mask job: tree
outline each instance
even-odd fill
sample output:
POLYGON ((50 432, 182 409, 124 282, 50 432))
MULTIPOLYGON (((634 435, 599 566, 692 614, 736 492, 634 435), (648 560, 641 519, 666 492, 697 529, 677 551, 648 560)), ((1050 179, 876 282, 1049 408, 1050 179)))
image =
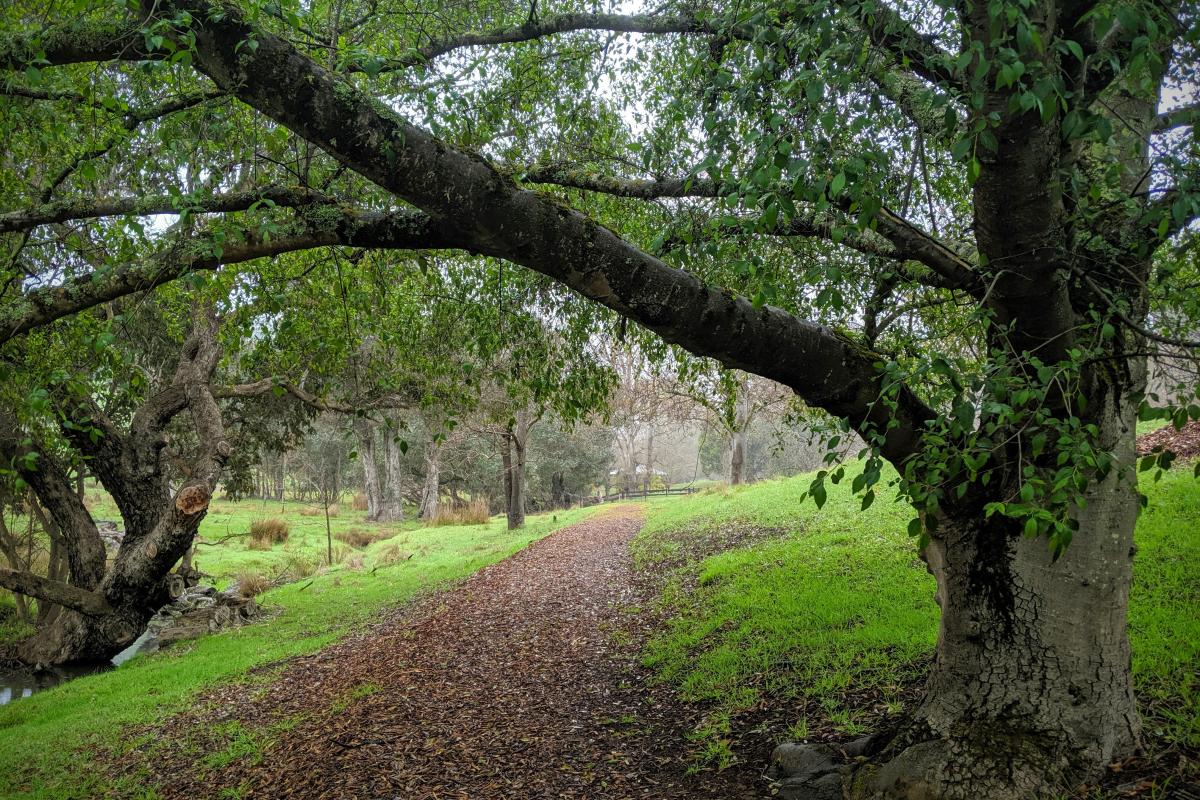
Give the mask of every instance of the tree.
POLYGON ((19 646, 18 653, 26 663, 47 665, 108 658, 135 641, 153 612, 176 594, 166 576, 191 545, 198 523, 202 520, 231 447, 225 438, 220 413, 209 387, 219 354, 215 316, 201 312, 182 346, 170 380, 135 407, 125 426, 111 409, 104 409, 95 399, 92 385, 63 380, 49 397, 59 429, 56 434, 87 459, 90 468, 116 501, 126 525, 126 534, 111 565, 106 565, 106 552, 93 519, 43 435, 25 425, 8 410, 0 411, 0 443, 18 480, 38 495, 65 546, 69 581, 0 568, 0 586, 62 607, 65 611, 19 646), (171 420, 187 410, 197 443, 176 488, 171 487, 172 469, 166 434, 171 420))
MULTIPOLYGON (((28 234, 42 227, 165 210, 212 220, 147 241, 126 222, 99 229, 127 245, 105 270, 31 268, 43 284, 14 269, 2 323, 9 337, 189 273, 296 249, 334 246, 457 249, 522 265, 695 353, 779 382, 861 435, 867 446, 855 487, 872 503, 887 460, 893 463, 943 610, 936 660, 922 701, 854 789, 887 796, 1030 797, 1094 775, 1138 746, 1140 723, 1130 681, 1126 613, 1138 500, 1132 438, 1138 413, 1200 416, 1190 385, 1156 411, 1145 402, 1145 354, 1163 345, 1195 349, 1177 333, 1196 329, 1181 297, 1172 249, 1195 252, 1198 207, 1194 100, 1160 111, 1157 98, 1194 80, 1197 32, 1195 3, 1056 3, 1046 0, 938 5, 914 23, 903 9, 875 2, 674 5, 634 16, 480 4, 397 28, 410 14, 344 18, 339 7, 168 0, 125 12, 102 4, 61 21, 32 1, 5 10, 0 66, 8 72, 10 158, 41 164, 32 183, 6 174, 3 225, 19 255, 39 246, 28 234), (239 180, 175 188, 181 162, 228 164, 232 154, 239 180), (489 81, 457 81, 467 48, 489 47, 489 81), (638 102, 607 103, 582 91, 602 71, 638 102), (642 32, 626 59, 608 59, 611 36, 642 32), (159 147, 155 164, 129 157, 148 139, 159 147), (193 129, 221 140, 225 153, 194 145, 193 129), (139 166, 96 167, 114 153, 139 166), (549 59, 542 46, 551 38, 563 46, 549 59)), ((818 504, 837 472, 819 474, 809 493, 818 504)))

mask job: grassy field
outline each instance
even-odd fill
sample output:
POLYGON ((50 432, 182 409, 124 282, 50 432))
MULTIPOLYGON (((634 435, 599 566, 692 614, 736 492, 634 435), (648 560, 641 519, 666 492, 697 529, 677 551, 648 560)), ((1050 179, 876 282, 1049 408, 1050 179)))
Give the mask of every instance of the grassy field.
MULTIPOLYGON (((735 758, 730 739, 739 719, 757 720, 758 711, 782 706, 791 709, 786 738, 848 738, 872 729, 885 715, 901 711, 912 699, 935 645, 938 612, 933 600, 934 585, 904 530, 910 513, 906 507, 881 500, 864 513, 847 489, 848 480, 832 488, 823 510, 796 501, 810 479, 803 476, 729 490, 706 492, 669 504, 657 504, 634 546, 642 567, 669 574, 662 601, 669 620, 665 632, 650 644, 644 660, 688 699, 707 703, 711 711, 696 732, 696 749, 701 761, 720 767, 735 758)), ((1200 702, 1196 669, 1200 653, 1200 489, 1189 468, 1176 469, 1146 488, 1152 503, 1140 520, 1130 623, 1135 681, 1144 707, 1147 731, 1165 743, 1200 748, 1200 702)))
MULTIPOLYGON (((267 621, 173 646, 151 656, 139 656, 116 670, 84 677, 0 707, 0 798, 42 798, 138 796, 132 787, 111 787, 87 768, 92 753, 119 745, 122 728, 159 719, 185 707, 200 689, 221 681, 246 680, 248 670, 318 649, 377 617, 379 611, 404 603, 422 591, 468 575, 560 527, 584 519, 593 509, 531 516, 523 530, 508 532, 501 517, 482 525, 419 528, 415 523, 375 527, 363 522, 361 512, 348 512, 344 505, 333 523, 334 532, 361 529, 395 535, 358 549, 337 542, 333 567, 320 567, 326 546, 324 517, 300 516, 301 506, 272 504, 217 502, 202 526, 201 535, 210 542, 247 531, 253 519, 282 515, 291 526, 287 543, 264 551, 246 550, 244 538, 228 539, 225 544, 198 548, 197 565, 223 583, 246 571, 289 578, 314 569, 312 575, 274 588, 259 597, 260 604, 275 615, 267 621)), ((106 519, 103 504, 96 504, 95 516, 106 519)))

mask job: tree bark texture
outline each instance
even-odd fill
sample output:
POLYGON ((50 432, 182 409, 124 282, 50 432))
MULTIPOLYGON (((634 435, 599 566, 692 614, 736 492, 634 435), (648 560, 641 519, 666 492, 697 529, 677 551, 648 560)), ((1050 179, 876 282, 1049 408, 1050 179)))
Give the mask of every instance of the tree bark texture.
POLYGON ((402 468, 402 455, 393 425, 384 429, 385 478, 378 518, 379 522, 398 522, 404 519, 403 501, 404 497, 404 476, 402 468))
POLYGON ((355 422, 355 430, 359 440, 359 450, 358 457, 362 467, 364 493, 367 500, 367 520, 374 521, 379 520, 382 504, 382 488, 376 458, 376 434, 374 426, 368 420, 360 419, 355 422))
POLYGON ((423 450, 424 479, 421 496, 419 516, 422 520, 429 521, 433 519, 438 510, 440 486, 440 463, 442 443, 434 438, 434 436, 427 430, 423 450))

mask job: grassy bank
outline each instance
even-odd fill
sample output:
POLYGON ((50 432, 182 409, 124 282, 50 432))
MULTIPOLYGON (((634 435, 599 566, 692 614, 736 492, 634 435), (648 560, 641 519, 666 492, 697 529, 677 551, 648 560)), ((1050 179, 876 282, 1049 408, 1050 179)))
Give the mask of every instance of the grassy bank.
MULTIPOLYGON (((770 725, 776 738, 845 739, 864 732, 912 702, 935 645, 938 612, 933 600, 934 585, 905 530, 908 508, 881 500, 864 512, 844 483, 832 488, 823 510, 796 500, 811 479, 804 476, 693 496, 672 504, 655 506, 634 548, 642 567, 669 573, 663 600, 670 622, 646 650, 645 661, 690 700, 706 702, 711 710, 695 737, 700 759, 718 767, 733 760, 738 727, 770 725), (768 710, 787 709, 786 719, 765 720, 768 710)), ((1196 669, 1200 651, 1200 485, 1182 468, 1143 488, 1152 499, 1137 528, 1138 553, 1130 614, 1134 675, 1149 732, 1164 743, 1200 748, 1200 706, 1196 669)))
MULTIPOLYGON (((117 789, 102 784, 87 765, 93 753, 116 746, 123 728, 160 719, 186 706, 200 690, 217 682, 246 679, 248 670, 318 649, 375 618, 380 610, 400 604, 422 591, 468 575, 565 525, 581 520, 591 509, 530 517, 524 530, 508 532, 501 517, 483 525, 425 528, 399 525, 393 537, 359 548, 348 548, 343 559, 307 578, 272 589, 258 599, 275 616, 264 622, 174 646, 154 655, 135 658, 117 670, 81 678, 0 707, 0 798, 53 798, 101 796, 117 789)), ((225 580, 248 568, 268 573, 299 558, 317 560, 325 547, 324 519, 286 514, 291 530, 288 542, 265 551, 249 551, 236 540, 201 551, 197 561, 202 569, 225 580)), ((247 504, 219 504, 201 532, 211 542, 248 527, 250 518, 264 515, 247 504)), ((347 529, 364 523, 348 514, 339 518, 347 529)), ((130 787, 120 787, 119 795, 138 796, 130 787)))

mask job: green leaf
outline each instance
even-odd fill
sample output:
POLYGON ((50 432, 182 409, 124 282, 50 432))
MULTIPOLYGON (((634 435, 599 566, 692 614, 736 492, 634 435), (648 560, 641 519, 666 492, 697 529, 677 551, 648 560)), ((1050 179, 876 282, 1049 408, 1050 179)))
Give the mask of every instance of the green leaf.
POLYGON ((847 180, 844 172, 839 172, 833 179, 830 188, 830 193, 832 197, 837 198, 845 188, 847 180))

